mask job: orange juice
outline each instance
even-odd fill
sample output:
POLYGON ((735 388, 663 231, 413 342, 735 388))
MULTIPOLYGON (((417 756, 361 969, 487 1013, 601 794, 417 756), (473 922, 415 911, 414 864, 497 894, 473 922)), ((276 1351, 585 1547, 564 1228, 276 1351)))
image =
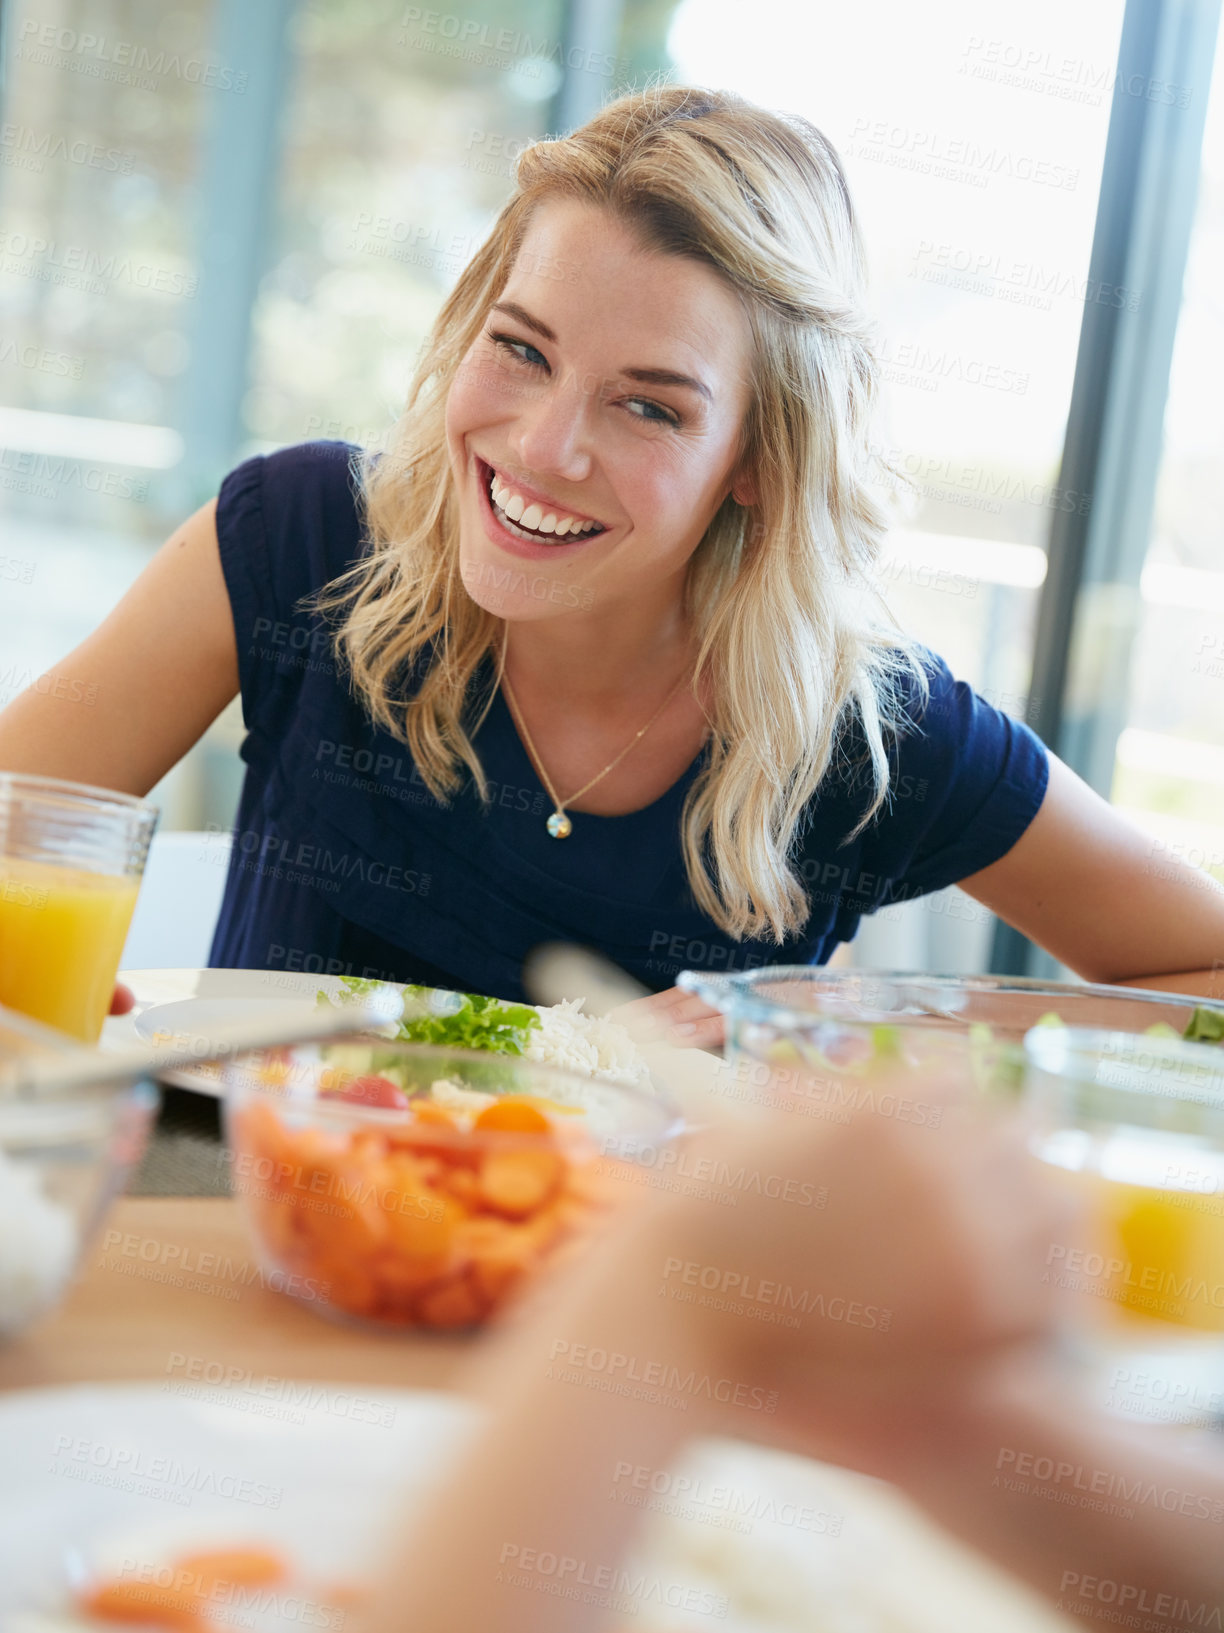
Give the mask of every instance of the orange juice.
POLYGON ((1117 1245, 1117 1255, 1127 1268, 1115 1274, 1117 1303, 1130 1316, 1210 1333, 1224 1333, 1224 1196, 1195 1189, 1168 1189, 1100 1179, 1095 1200, 1103 1230, 1117 1245))
POLYGON ((88 1043, 96 1043, 109 1008, 116 974, 139 890, 139 878, 103 875, 76 868, 0 855, 0 1002, 88 1043))
POLYGON ((1051 1251, 1051 1281, 1089 1299, 1085 1310, 1094 1310, 1104 1321, 1148 1328, 1154 1339, 1157 1325, 1181 1330, 1186 1336, 1224 1334, 1224 1152, 1155 1134, 1114 1131, 1102 1149, 1071 1151, 1083 1136, 1077 1134, 1057 1136, 1042 1154, 1070 1172, 1065 1178, 1083 1207, 1083 1225, 1075 1239, 1051 1251))

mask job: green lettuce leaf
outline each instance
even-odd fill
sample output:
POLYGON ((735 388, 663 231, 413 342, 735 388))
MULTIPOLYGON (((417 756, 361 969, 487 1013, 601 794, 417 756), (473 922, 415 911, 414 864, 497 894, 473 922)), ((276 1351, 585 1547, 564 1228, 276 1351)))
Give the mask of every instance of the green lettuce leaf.
POLYGON ((1196 1007, 1182 1035, 1186 1040, 1217 1043, 1224 1040, 1224 1013, 1202 1007, 1196 1007))

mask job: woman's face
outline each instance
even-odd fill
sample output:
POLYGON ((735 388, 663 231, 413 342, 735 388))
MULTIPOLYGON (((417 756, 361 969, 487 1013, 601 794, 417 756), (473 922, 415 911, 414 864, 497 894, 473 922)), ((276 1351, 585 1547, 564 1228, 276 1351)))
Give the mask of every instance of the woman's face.
POLYGON ((752 502, 750 479, 734 470, 738 440, 750 399, 751 333, 736 295, 710 267, 690 259, 647 252, 633 233, 600 208, 560 199, 537 208, 503 293, 457 371, 446 404, 447 441, 459 498, 461 574, 471 598, 498 616, 518 620, 632 609, 679 594, 688 560, 732 486, 740 503, 752 502))

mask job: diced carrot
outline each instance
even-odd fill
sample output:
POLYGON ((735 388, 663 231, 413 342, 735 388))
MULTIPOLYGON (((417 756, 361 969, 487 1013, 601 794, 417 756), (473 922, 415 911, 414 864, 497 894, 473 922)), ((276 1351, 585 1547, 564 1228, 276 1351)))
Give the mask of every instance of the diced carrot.
POLYGON ((551 1197, 560 1183, 565 1166, 562 1158, 554 1151, 533 1149, 520 1151, 494 1152, 485 1157, 480 1168, 480 1189, 483 1200, 491 1208, 512 1218, 522 1218, 535 1211, 551 1197))
POLYGON ((474 1285, 492 1304, 500 1301, 537 1259, 536 1245, 526 1226, 487 1216, 468 1221, 456 1231, 456 1252, 470 1262, 470 1276, 474 1285))
POLYGON ((463 1207, 469 1211, 475 1211, 480 1205, 481 1200, 479 1181, 474 1171, 466 1167, 452 1167, 445 1177, 444 1183, 449 1194, 463 1207))
POLYGON ((462 1276, 454 1278, 422 1294, 417 1303, 417 1310, 424 1324, 443 1329, 459 1328, 474 1325, 484 1313, 482 1301, 462 1276))
POLYGON ((421 1124, 433 1124, 457 1130, 459 1125, 456 1119, 449 1110, 431 1099, 423 1098, 413 1098, 411 1105, 416 1121, 421 1124))
POLYGON ((216 1551, 184 1556, 174 1562, 178 1570, 191 1573, 198 1578, 200 1591, 207 1594, 218 1583, 253 1585, 277 1582, 285 1579, 289 1573, 289 1565, 282 1555, 269 1550, 247 1548, 224 1551, 216 1551))
POLYGON ((453 1199, 430 1190, 405 1192, 400 1195, 394 1209, 385 1213, 388 1249, 394 1253, 415 1261, 437 1261, 446 1257, 452 1251, 455 1228, 464 1212, 453 1199))
POLYGON ((79 1599, 80 1607, 85 1614, 102 1620, 172 1629, 194 1633, 209 1626, 202 1614, 204 1607, 200 1594, 193 1589, 129 1580, 115 1580, 102 1585, 79 1599))
POLYGON ((514 1096, 504 1096, 482 1110, 475 1119, 474 1128, 479 1131, 501 1131, 531 1134, 543 1134, 548 1132, 551 1126, 548 1119, 541 1110, 526 1097, 514 1096))

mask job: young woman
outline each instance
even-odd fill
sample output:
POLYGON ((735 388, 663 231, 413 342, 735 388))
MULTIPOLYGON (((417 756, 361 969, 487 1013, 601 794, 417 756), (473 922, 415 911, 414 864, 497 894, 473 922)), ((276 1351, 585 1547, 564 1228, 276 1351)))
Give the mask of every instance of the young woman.
POLYGON ((1087 978, 1203 989, 1224 946, 1224 892, 1191 869, 1152 863, 1152 846, 1040 745, 891 625, 871 581, 886 522, 870 433, 878 370, 864 313, 862 247, 838 157, 817 129, 727 95, 669 86, 623 97, 567 139, 540 142, 521 156, 514 195, 442 307, 388 450, 370 458, 341 443, 310 443, 244 462, 164 546, 117 608, 65 663, 98 686, 93 709, 31 689, 0 715, 0 765, 146 794, 241 690, 247 770, 212 963, 397 977, 518 997, 523 956, 542 940, 596 945, 654 990, 665 1015, 691 1024, 703 1007, 671 990, 679 969, 825 960, 878 905, 958 883, 1087 978))

